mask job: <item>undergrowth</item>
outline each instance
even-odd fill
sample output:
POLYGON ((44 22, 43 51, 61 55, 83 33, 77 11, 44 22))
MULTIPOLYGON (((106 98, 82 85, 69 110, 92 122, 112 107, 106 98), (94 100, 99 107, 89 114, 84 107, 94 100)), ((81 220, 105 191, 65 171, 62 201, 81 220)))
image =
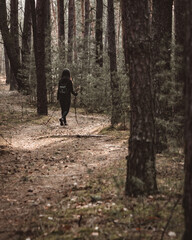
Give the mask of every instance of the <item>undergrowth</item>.
MULTIPOLYGON (((182 204, 183 181, 184 177, 183 170, 183 160, 181 155, 170 156, 161 154, 157 156, 157 169, 158 193, 155 195, 145 196, 141 196, 137 198, 131 198, 124 195, 124 190, 126 175, 126 163, 125 159, 118 159, 107 168, 99 171, 89 172, 89 177, 86 183, 79 184, 68 190, 62 200, 55 206, 49 206, 41 211, 36 217, 33 235, 36 239, 40 240, 44 239, 49 240, 74 239, 108 239, 152 240, 181 239, 184 228, 184 222, 182 204)), ((117 137, 122 135, 121 131, 111 130, 117 137)), ((101 132, 106 133, 107 129, 101 132)))

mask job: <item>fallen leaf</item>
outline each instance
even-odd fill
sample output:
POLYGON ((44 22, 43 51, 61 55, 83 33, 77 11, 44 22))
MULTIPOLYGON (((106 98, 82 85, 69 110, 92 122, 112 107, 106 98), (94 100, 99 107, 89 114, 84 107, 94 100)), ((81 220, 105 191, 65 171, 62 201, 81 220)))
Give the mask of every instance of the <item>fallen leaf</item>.
POLYGON ((95 236, 99 236, 99 233, 97 232, 92 232, 92 234, 90 235, 95 236))
POLYGON ((176 237, 176 233, 172 231, 171 230, 168 234, 168 236, 172 237, 176 237))

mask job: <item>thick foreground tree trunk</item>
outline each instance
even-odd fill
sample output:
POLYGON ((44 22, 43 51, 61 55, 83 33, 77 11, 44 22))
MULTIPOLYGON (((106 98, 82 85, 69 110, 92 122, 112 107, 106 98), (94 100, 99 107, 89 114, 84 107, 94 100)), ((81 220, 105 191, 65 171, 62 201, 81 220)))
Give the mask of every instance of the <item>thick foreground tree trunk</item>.
POLYGON ((124 45, 128 59, 130 82, 130 98, 131 118, 130 127, 129 152, 127 166, 126 194, 130 196, 136 196, 140 194, 147 194, 154 193, 157 189, 156 179, 155 162, 154 137, 155 130, 154 123, 154 115, 151 81, 151 68, 150 70, 151 62, 151 43, 149 33, 149 25, 150 23, 148 1, 144 0, 134 1, 136 0, 122 0, 121 4, 124 17, 126 15, 127 22, 123 22, 123 26, 127 26, 124 30, 124 34, 129 34, 129 39, 124 45))
POLYGON ((191 49, 192 43, 192 7, 191 0, 186 0, 184 4, 186 4, 185 9, 186 14, 187 12, 186 23, 186 30, 187 36, 186 34, 185 51, 185 64, 186 68, 185 85, 185 115, 186 119, 185 124, 185 173, 184 194, 184 201, 183 201, 185 220, 185 230, 183 238, 183 240, 191 240, 192 236, 192 96, 192 67, 191 69, 192 63, 192 47, 191 49))

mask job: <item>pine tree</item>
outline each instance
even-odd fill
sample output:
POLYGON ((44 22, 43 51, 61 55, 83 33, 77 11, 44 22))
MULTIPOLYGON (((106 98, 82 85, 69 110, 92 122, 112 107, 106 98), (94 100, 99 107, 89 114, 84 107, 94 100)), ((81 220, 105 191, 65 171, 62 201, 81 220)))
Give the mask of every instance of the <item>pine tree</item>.
MULTIPOLYGON (((18 0, 11 0, 10 3, 10 10, 11 8, 10 15, 10 32, 13 38, 14 42, 14 47, 16 51, 17 61, 20 62, 20 56, 19 39, 19 31, 18 14, 18 0)), ((16 83, 16 79, 13 72, 12 73, 12 68, 11 70, 10 86, 10 90, 15 90, 17 88, 16 83)))
POLYGON ((112 105, 111 124, 113 126, 119 123, 121 118, 120 98, 119 85, 119 80, 117 72, 117 66, 116 49, 115 28, 114 9, 114 4, 113 0, 108 0, 108 51, 110 62, 110 69, 111 83, 112 101, 112 105))
POLYGON ((74 8, 74 0, 69 0, 68 11, 68 53, 67 57, 68 63, 72 63, 73 61, 74 42, 74 11, 75 13, 74 8))
POLYGON ((35 57, 36 70, 37 82, 37 113, 40 115, 46 115, 48 114, 47 105, 47 91, 46 85, 45 64, 45 24, 46 10, 45 12, 47 0, 37 0, 36 10, 35 7, 35 2, 34 0, 30 0, 31 6, 32 17, 33 29, 34 49, 35 57))
POLYGON ((23 89, 25 89, 25 86, 21 78, 20 79, 18 73, 21 68, 21 65, 18 56, 18 52, 15 47, 15 44, 14 39, 9 30, 8 25, 7 19, 6 2, 5 0, 1 0, 0 3, 0 28, 4 44, 8 57, 10 61, 10 65, 18 86, 18 90, 20 91, 23 89))
POLYGON ((59 56, 62 63, 64 64, 65 56, 65 27, 64 23, 65 25, 64 18, 64 0, 57 0, 57 4, 58 18, 58 38, 59 52, 59 56))
POLYGON ((31 16, 30 1, 26 0, 25 0, 25 4, 24 21, 23 25, 22 42, 22 77, 26 87, 25 88, 28 94, 30 92, 29 85, 29 78, 30 62, 31 44, 31 26, 32 28, 31 16))
POLYGON ((103 20, 103 0, 96 0, 96 23, 95 27, 96 27, 95 33, 96 49, 96 62, 101 68, 103 65, 103 26, 102 28, 103 20))
POLYGON ((130 104, 131 112, 130 127, 129 150, 129 154, 127 160, 127 171, 126 190, 126 194, 130 196, 136 196, 140 194, 145 194, 153 193, 157 190, 156 177, 155 162, 154 139, 155 130, 154 123, 154 113, 151 80, 151 50, 151 42, 149 34, 149 26, 150 22, 148 1, 142 0, 138 1, 132 0, 122 0, 121 5, 124 18, 123 17, 124 34, 128 34, 129 38, 124 43, 124 49, 129 69, 130 85, 130 104))

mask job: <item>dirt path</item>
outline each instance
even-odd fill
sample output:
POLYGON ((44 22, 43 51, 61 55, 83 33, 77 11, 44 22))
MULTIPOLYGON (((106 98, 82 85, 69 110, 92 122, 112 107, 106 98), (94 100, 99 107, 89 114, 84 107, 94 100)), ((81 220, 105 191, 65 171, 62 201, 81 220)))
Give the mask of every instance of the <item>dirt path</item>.
POLYGON ((0 78, 0 110, 1 114, 0 127, 0 192, 1 196, 0 201, 0 239, 26 239, 21 237, 33 230, 35 216, 40 216, 42 210, 51 206, 58 206, 72 188, 86 185, 87 178, 90 178, 94 172, 107 167, 127 154, 127 142, 125 138, 103 135, 98 134, 101 129, 109 124, 109 120, 105 116, 97 115, 88 115, 78 114, 78 125, 75 119, 74 113, 70 113, 68 119, 69 126, 64 127, 60 126, 58 122, 60 115, 60 111, 55 111, 52 118, 49 116, 42 119, 35 117, 35 110, 32 108, 25 107, 26 98, 15 92, 9 92, 2 75, 0 78))

